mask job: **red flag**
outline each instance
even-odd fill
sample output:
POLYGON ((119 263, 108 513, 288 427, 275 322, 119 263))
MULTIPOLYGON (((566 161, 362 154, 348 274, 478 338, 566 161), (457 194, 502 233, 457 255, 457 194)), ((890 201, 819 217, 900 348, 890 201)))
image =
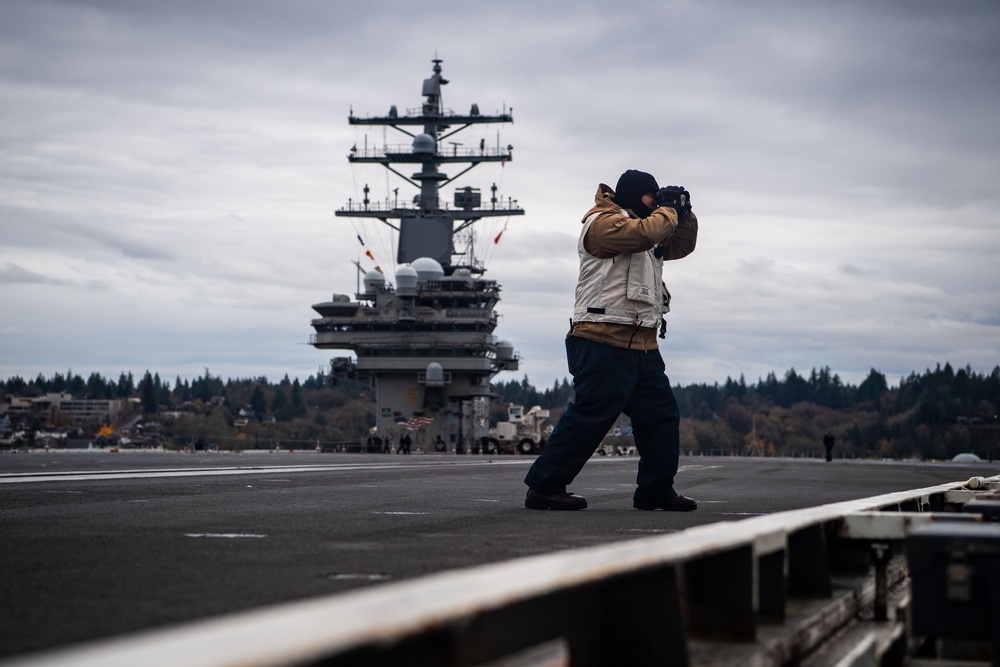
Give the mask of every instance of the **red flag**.
POLYGON ((498 244, 500 239, 502 235, 506 230, 507 226, 506 222, 505 225, 503 229, 498 233, 494 240, 494 244, 498 244))
POLYGON ((376 260, 370 251, 371 250, 366 250, 366 256, 367 256, 374 261, 376 260))

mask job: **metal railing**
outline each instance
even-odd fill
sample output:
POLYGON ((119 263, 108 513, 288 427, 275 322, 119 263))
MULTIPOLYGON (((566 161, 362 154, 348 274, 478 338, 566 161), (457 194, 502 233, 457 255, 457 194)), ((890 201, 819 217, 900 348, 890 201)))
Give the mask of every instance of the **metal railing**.
POLYGON ((431 160, 442 157, 477 158, 510 158, 511 151, 507 149, 498 147, 465 147, 460 144, 453 144, 449 146, 435 147, 435 152, 414 152, 412 145, 390 145, 352 150, 347 157, 352 160, 392 158, 412 158, 416 160, 431 160))
MULTIPOLYGON (((332 596, 281 605, 2 662, 5 667, 176 667, 320 666, 542 664, 597 665, 791 664, 839 631, 866 606, 885 613, 887 591, 905 577, 905 566, 885 548, 900 539, 909 525, 938 520, 943 510, 957 507, 979 494, 955 483, 728 522, 705 525, 664 536, 548 554, 435 575, 332 596)), ((869 664, 876 641, 870 634, 852 649, 852 664, 869 664)), ((985 489, 1000 487, 1000 476, 985 480, 985 489)))
MULTIPOLYGON (((423 210, 417 205, 398 201, 380 200, 371 200, 367 203, 353 199, 336 211, 336 215, 348 215, 357 213, 382 214, 389 218, 400 219, 414 217, 423 210)), ((469 209, 454 206, 449 203, 438 204, 436 212, 451 212, 454 219, 468 219, 482 217, 523 214, 524 209, 520 207, 517 200, 508 197, 499 199, 495 202, 489 202, 489 207, 483 205, 469 209)))

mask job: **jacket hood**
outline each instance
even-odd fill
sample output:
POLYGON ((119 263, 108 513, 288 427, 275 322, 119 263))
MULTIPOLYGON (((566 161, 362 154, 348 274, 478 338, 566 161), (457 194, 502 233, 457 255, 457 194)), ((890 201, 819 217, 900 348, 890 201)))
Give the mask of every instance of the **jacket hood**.
POLYGON ((581 223, 585 223, 590 216, 597 212, 603 212, 620 213, 625 210, 614 201, 614 191, 607 185, 602 183, 598 187, 595 197, 595 201, 594 205, 582 218, 581 223))

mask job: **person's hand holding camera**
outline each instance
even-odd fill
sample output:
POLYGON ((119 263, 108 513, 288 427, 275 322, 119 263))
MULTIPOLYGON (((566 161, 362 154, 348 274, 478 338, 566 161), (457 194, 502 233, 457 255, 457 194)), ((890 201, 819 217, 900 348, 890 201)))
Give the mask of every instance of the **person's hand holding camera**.
MULTIPOLYGON (((691 206, 690 193, 682 186, 666 186, 659 189, 655 195, 655 201, 658 206, 666 206, 674 209, 679 223, 684 223, 691 212, 691 206)), ((654 253, 657 258, 661 258, 665 256, 667 251, 664 245, 660 244, 654 248, 654 253)))
POLYGON ((682 221, 691 210, 691 206, 690 193, 682 186, 666 186, 659 189, 655 196, 655 200, 658 206, 665 206, 673 208, 676 212, 678 216, 678 220, 682 221))

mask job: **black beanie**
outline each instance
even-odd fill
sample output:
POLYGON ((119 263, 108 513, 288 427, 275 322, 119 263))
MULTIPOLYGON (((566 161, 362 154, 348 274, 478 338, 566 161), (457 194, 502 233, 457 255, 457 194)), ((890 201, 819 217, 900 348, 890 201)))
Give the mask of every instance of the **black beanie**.
POLYGON ((647 217, 653 212, 642 203, 642 195, 658 192, 659 188, 655 179, 651 174, 636 170, 628 170, 621 175, 616 186, 614 201, 623 208, 631 210, 637 215, 643 218, 647 217))

